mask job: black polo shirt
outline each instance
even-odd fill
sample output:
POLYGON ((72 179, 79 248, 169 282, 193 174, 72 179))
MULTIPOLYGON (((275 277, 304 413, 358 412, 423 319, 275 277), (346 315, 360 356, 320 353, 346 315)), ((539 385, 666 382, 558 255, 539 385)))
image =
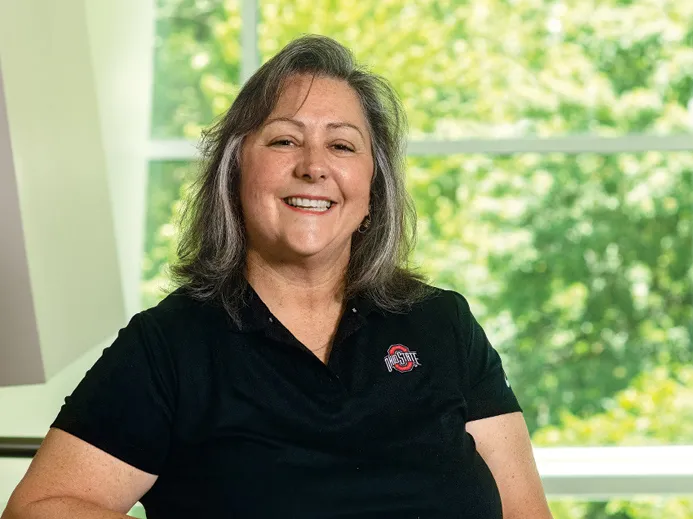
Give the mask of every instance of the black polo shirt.
POLYGON ((135 315, 66 401, 53 425, 140 469, 160 476, 142 500, 149 519, 204 518, 296 518, 305 519, 390 518, 501 518, 501 505, 495 481, 465 430, 465 422, 521 410, 506 380, 499 358, 461 295, 442 289, 404 314, 385 313, 363 298, 350 301, 339 325, 329 360, 325 365, 276 319, 252 289, 238 328, 220 306, 196 302, 179 289, 153 308, 135 315))

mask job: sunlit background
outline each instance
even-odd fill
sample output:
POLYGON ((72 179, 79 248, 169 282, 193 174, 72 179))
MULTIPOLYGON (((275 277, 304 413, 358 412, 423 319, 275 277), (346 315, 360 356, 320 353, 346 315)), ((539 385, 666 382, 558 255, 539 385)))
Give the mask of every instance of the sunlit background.
MULTIPOLYGON (((464 292, 502 355, 537 446, 619 446, 693 444, 693 376, 691 342, 693 327, 693 152, 660 151, 669 136, 693 134, 693 3, 679 0, 573 0, 379 1, 259 0, 257 18, 257 64, 267 60, 292 38, 308 32, 329 35, 351 48, 358 59, 390 80, 404 101, 412 130, 407 180, 419 214, 418 243, 414 261, 434 284, 464 292), (513 153, 493 153, 495 139, 503 139, 513 153), (652 135, 652 149, 637 135, 652 135), (560 138, 580 136, 571 143, 560 138)), ((243 65, 241 5, 238 1, 159 1, 152 139, 197 139, 201 129, 229 107, 240 87, 243 65)), ((166 281, 166 266, 176 247, 175 219, 187 184, 196 172, 194 162, 158 159, 150 164, 145 255, 142 290, 146 305, 155 304, 166 281)), ((560 499, 551 502, 555 518, 693 518, 693 500, 673 497, 643 497, 595 502, 560 499)))

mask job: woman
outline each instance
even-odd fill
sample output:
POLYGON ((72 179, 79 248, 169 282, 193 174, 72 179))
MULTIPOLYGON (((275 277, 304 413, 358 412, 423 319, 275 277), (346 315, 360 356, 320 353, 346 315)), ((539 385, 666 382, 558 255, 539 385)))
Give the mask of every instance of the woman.
POLYGON ((356 66, 347 50, 329 38, 310 36, 292 42, 250 78, 226 115, 204 137, 205 166, 187 212, 174 276, 181 286, 156 307, 135 315, 67 400, 2 518, 121 517, 140 499, 151 519, 193 517, 276 518, 550 518, 535 465, 524 419, 495 353, 461 295, 428 287, 405 266, 413 234, 413 210, 403 186, 405 119, 397 98, 386 82, 356 66))

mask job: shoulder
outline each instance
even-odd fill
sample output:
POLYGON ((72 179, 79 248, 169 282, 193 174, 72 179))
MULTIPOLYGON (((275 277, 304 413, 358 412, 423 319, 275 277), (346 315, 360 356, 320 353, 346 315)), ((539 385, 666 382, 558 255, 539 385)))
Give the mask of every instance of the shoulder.
POLYGON ((136 315, 146 333, 154 334, 159 341, 164 343, 172 350, 178 349, 177 345, 194 343, 199 344, 220 336, 220 331, 229 330, 230 319, 220 304, 213 302, 199 300, 193 297, 183 288, 179 288, 169 294, 160 302, 156 305, 143 311, 136 315))
POLYGON ((442 318, 451 318, 457 320, 464 320, 471 315, 471 310, 467 298, 458 292, 453 290, 440 288, 432 285, 427 285, 426 296, 412 306, 412 312, 436 315, 442 318))
POLYGON ((210 301, 202 301, 192 297, 184 287, 180 287, 169 294, 156 305, 139 313, 146 319, 153 320, 160 326, 166 328, 185 328, 200 325, 207 325, 222 318, 225 314, 220 304, 210 301))
POLYGON ((426 285, 424 290, 420 291, 425 295, 409 306, 405 311, 397 312, 383 312, 387 319, 397 326, 407 325, 422 329, 435 330, 435 333, 447 334, 451 333, 460 339, 468 335, 474 321, 467 298, 455 290, 445 289, 430 285, 426 285))
POLYGON ((185 287, 179 287, 164 297, 158 304, 143 311, 153 317, 160 319, 174 318, 179 317, 183 314, 198 314, 219 306, 215 303, 203 301, 194 298, 185 287))

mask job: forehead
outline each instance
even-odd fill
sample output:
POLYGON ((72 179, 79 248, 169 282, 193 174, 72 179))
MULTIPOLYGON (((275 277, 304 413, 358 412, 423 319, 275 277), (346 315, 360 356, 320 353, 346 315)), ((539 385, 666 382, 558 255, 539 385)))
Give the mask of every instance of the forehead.
POLYGON ((337 79, 310 75, 298 75, 288 78, 285 84, 270 117, 290 117, 300 119, 312 119, 329 118, 331 122, 337 121, 353 123, 363 130, 367 130, 367 122, 358 95, 345 81, 337 79))

